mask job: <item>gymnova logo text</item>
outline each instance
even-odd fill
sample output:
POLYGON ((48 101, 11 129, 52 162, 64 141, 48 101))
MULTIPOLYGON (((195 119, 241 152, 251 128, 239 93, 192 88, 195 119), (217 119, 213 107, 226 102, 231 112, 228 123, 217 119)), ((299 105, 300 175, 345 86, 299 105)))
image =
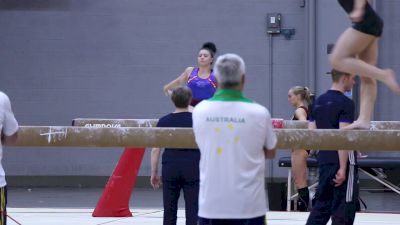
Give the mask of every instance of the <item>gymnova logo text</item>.
POLYGON ((85 124, 84 128, 85 127, 90 128, 118 128, 122 126, 119 124, 85 124))
POLYGON ((206 120, 206 122, 214 122, 231 123, 245 123, 245 119, 244 118, 232 117, 207 117, 206 120))

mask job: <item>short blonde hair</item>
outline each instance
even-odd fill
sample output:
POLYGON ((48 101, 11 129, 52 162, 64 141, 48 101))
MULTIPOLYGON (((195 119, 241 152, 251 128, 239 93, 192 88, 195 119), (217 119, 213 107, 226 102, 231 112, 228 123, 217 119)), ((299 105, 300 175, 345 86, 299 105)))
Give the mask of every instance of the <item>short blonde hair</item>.
POLYGON ((349 75, 351 74, 347 73, 333 69, 332 68, 331 74, 333 83, 334 82, 338 82, 342 76, 351 76, 349 75))

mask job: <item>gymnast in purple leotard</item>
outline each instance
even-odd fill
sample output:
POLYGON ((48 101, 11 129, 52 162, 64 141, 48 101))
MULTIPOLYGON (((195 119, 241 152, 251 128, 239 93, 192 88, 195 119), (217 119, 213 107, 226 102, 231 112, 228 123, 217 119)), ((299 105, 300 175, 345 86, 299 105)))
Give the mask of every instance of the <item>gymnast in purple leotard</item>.
POLYGON ((181 86, 187 85, 192 91, 193 98, 192 99, 191 105, 194 106, 202 100, 212 97, 217 87, 217 82, 212 70, 212 65, 215 54, 217 50, 215 44, 208 42, 204 43, 198 54, 198 63, 197 67, 187 67, 181 75, 171 82, 164 86, 164 92, 168 95, 175 88, 181 86))

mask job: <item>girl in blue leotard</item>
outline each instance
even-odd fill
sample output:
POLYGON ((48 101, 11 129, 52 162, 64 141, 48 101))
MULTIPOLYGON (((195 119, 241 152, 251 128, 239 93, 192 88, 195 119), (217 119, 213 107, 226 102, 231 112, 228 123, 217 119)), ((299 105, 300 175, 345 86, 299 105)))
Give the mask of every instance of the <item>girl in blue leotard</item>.
POLYGON ((198 54, 197 61, 197 67, 187 67, 182 74, 168 84, 164 86, 164 92, 168 95, 175 88, 180 86, 187 85, 192 91, 193 96, 191 106, 195 106, 199 101, 212 97, 217 87, 217 82, 212 70, 212 65, 216 51, 217 51, 215 44, 208 42, 204 43, 198 54))

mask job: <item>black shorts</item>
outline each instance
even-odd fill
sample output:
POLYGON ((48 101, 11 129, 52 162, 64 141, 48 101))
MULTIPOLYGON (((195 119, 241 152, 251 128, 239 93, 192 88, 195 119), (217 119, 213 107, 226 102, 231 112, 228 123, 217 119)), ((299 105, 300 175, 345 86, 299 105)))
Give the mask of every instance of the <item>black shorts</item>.
MULTIPOLYGON (((369 4, 367 1, 365 8, 364 16, 363 17, 362 21, 358 22, 353 22, 352 26, 354 29, 366 34, 372 35, 378 37, 380 37, 382 33, 384 24, 382 19, 379 16, 369 4)), ((354 0, 338 0, 339 3, 342 7, 348 14, 352 12, 354 3, 354 0)))

